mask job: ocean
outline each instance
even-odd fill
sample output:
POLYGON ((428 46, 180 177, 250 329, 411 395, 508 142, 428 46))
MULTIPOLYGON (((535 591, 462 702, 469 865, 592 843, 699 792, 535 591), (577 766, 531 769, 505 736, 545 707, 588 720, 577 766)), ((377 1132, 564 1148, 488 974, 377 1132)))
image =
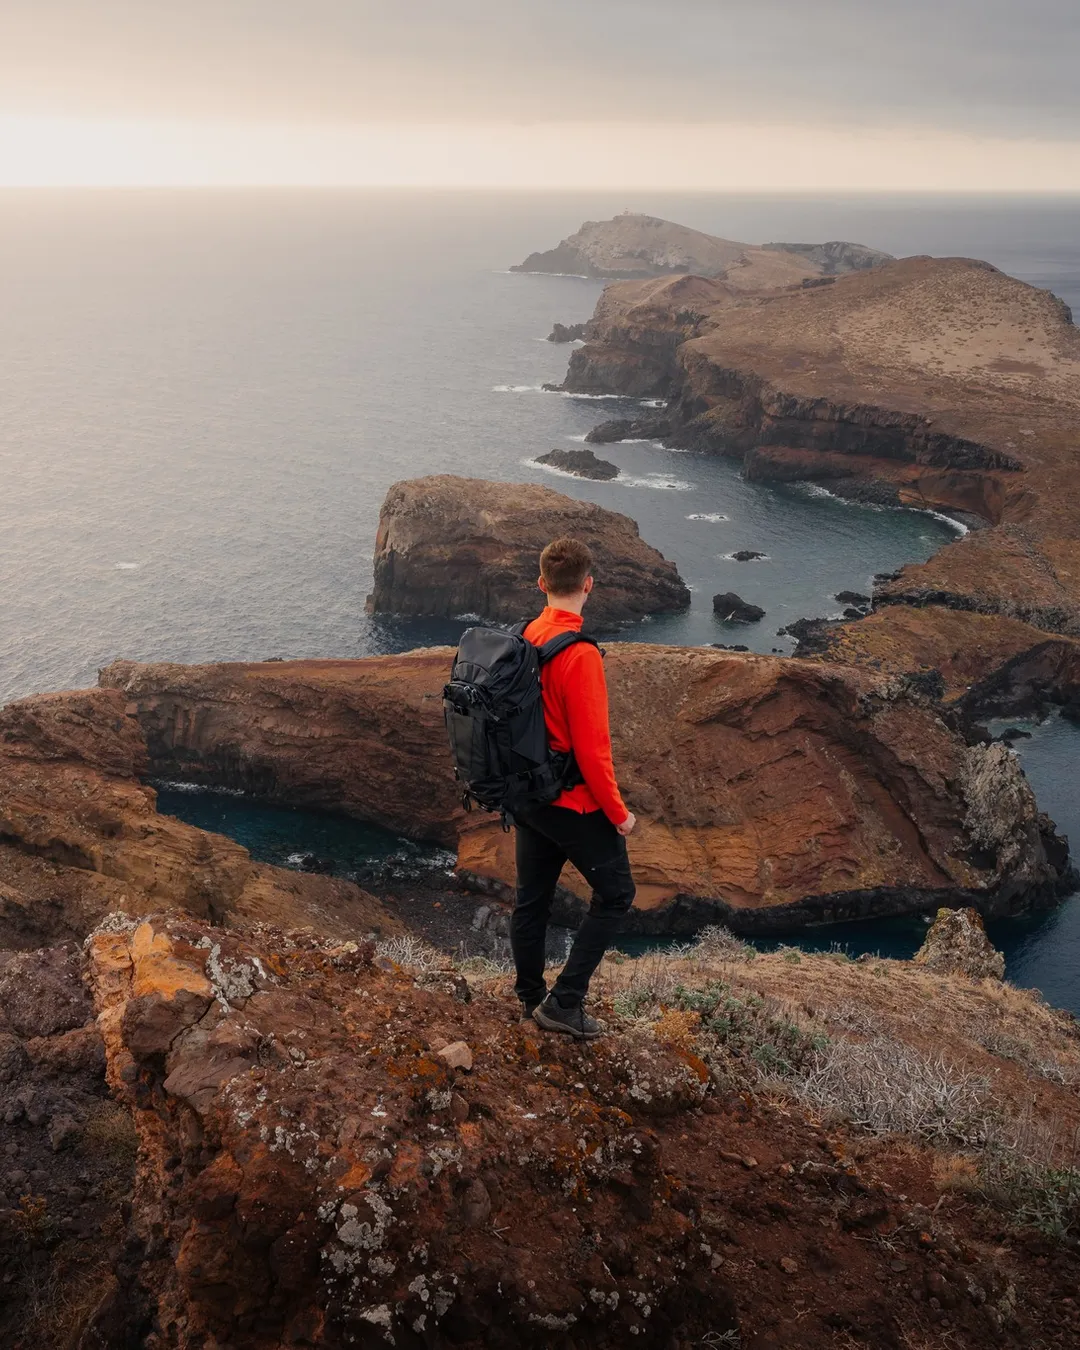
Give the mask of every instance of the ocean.
MULTIPOLYGON (((544 341, 553 324, 588 318, 602 286, 582 278, 514 275, 508 267, 592 220, 631 207, 746 241, 852 239, 895 253, 972 254, 1059 295, 1080 312, 1080 199, 531 194, 251 191, 0 191, 0 698, 94 683, 98 667, 115 658, 190 661, 363 655, 456 638, 460 623, 372 619, 364 613, 379 506, 392 481, 437 472, 544 484, 631 514, 646 539, 675 561, 694 593, 690 612, 627 628, 620 636, 682 643, 741 642, 761 652, 792 647, 776 630, 798 617, 838 614, 837 590, 868 591, 873 574, 932 554, 957 528, 927 513, 857 507, 811 489, 745 484, 733 464, 635 443, 601 448, 621 469, 614 483, 588 483, 536 466, 536 455, 577 443, 597 420, 635 410, 636 403, 545 394, 539 386, 563 378, 570 349, 544 341), (727 629, 712 616, 712 594, 731 590, 768 611, 760 625, 727 629), (738 564, 727 556, 741 548, 765 552, 764 561, 738 564)), ((1075 776, 1080 730, 1058 722, 1019 745, 1044 809, 1080 834, 1075 776)), ((1080 1002, 1080 980, 1052 974, 1071 949, 1060 926, 1080 921, 1070 904, 1017 936, 1015 960, 1026 981, 1054 988, 1055 1001, 1080 1002)))

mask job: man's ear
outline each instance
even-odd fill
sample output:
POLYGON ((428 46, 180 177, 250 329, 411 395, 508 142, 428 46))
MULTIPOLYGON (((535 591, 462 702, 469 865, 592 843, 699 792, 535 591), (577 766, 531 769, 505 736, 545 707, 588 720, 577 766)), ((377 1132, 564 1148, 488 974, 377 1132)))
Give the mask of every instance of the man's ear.
POLYGON ((593 588, 594 583, 594 579, 592 575, 589 575, 585 580, 583 586, 583 593, 587 596, 593 588))
POLYGON ((538 579, 537 585, 542 592, 547 593, 547 585, 542 575, 538 579))

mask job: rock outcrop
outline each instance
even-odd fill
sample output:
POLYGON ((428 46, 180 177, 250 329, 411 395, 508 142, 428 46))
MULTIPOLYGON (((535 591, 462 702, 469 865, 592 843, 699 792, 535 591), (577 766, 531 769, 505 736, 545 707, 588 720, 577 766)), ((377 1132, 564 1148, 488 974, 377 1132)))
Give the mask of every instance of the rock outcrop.
POLYGON ((847 241, 829 241, 823 244, 773 243, 764 245, 765 249, 798 255, 820 265, 823 276, 833 276, 852 271, 864 270, 882 265, 893 260, 892 255, 860 244, 847 241))
POLYGON ((690 594, 674 566, 640 538, 636 523, 628 517, 538 485, 500 483, 443 475, 400 482, 390 488, 381 511, 374 561, 374 588, 368 602, 369 612, 419 616, 474 615, 486 620, 515 622, 535 615, 543 605, 537 586, 540 553, 548 542, 563 535, 578 537, 591 548, 595 561, 596 588, 589 602, 588 619, 594 625, 611 625, 652 614, 679 611, 689 606, 690 594))
POLYGON ((606 221, 588 222, 552 250, 534 253, 510 270, 526 272, 565 273, 596 278, 639 278, 691 273, 708 277, 721 276, 739 290, 798 284, 805 280, 878 265, 892 256, 862 245, 835 240, 821 245, 777 244, 755 246, 714 236, 652 216, 627 212, 606 221))
POLYGON ((145 737, 124 696, 111 689, 34 696, 0 708, 0 948, 27 948, 82 937, 108 912, 144 913, 171 907, 214 920, 240 922, 252 913, 290 925, 315 921, 328 931, 393 930, 398 926, 374 899, 349 882, 328 877, 308 876, 253 862, 246 849, 235 842, 156 813, 156 791, 139 780, 149 767, 145 737))
POLYGON ((989 941, 980 915, 975 909, 965 908, 957 910, 944 909, 940 910, 922 946, 913 958, 915 964, 942 974, 961 975, 971 979, 1004 979, 1005 958, 989 941))
MULTIPOLYGON (((640 931, 686 932, 720 920, 743 932, 769 932, 817 922, 974 904, 988 914, 1051 903, 1068 878, 1066 850, 1040 813, 1015 758, 995 746, 968 747, 941 719, 916 685, 798 660, 620 643, 607 652, 615 760, 629 803, 642 822, 629 843, 640 895, 631 922, 640 931)), ((446 649, 360 660, 193 667, 115 663, 101 677, 130 700, 146 736, 155 773, 254 791, 268 799, 335 810, 457 846, 459 874, 472 886, 507 894, 513 882, 512 840, 489 815, 463 813, 445 746, 440 694, 453 653, 446 649)), ((568 871, 560 913, 573 920, 588 890, 568 871)))
POLYGON ((581 323, 566 325, 556 322, 546 341, 559 344, 582 340, 585 335, 586 323, 581 323))
POLYGON ((563 1083, 575 1077, 578 1053, 508 1019, 503 1000, 477 994, 467 1008, 436 988, 420 988, 410 973, 373 966, 371 946, 299 939, 268 929, 246 939, 174 917, 94 936, 89 962, 112 1088, 137 1125, 140 1152, 129 1243, 142 1257, 98 1314, 99 1325, 115 1328, 125 1316, 176 1328, 171 1343, 182 1350, 227 1343, 249 1350, 291 1345, 547 1346, 616 1347, 632 1335, 658 1347, 675 1335, 733 1324, 733 1310, 689 1219, 649 1121, 702 1101, 709 1073, 692 1055, 657 1045, 641 1068, 649 1091, 641 1089, 618 1041, 591 1054, 588 1091, 576 1099, 543 1083, 523 1093, 522 1066, 546 1064, 563 1083), (454 1068, 441 1049, 465 1038, 471 1072, 458 1052, 454 1068))
POLYGON ((601 481, 607 481, 616 478, 619 472, 618 467, 608 461, 599 459, 592 450, 569 450, 556 448, 537 458, 537 463, 560 469, 576 476, 601 481))
POLYGON ((6 1133, 0 1183, 1 1339, 6 1347, 280 1350, 287 1346, 612 1350, 720 1343, 827 1350, 840 1327, 855 1344, 899 1348, 904 1330, 929 1324, 959 1350, 1073 1344, 1080 1318, 1074 1306, 1076 1213, 1061 1206, 1059 1240, 1026 1230, 1032 1198, 1054 1199, 1058 1174, 1035 1166, 1060 1157, 1080 1122, 1074 1087, 1080 1064, 1075 1022, 1034 996, 896 961, 846 962, 836 954, 757 954, 717 929, 689 952, 604 962, 592 987, 608 1036, 585 1049, 518 1020, 506 977, 467 974, 426 951, 420 964, 399 964, 368 944, 257 925, 243 935, 176 913, 137 919, 111 914, 83 947, 0 956, 17 996, 0 1007, 0 1069, 6 1133), (1022 1155, 999 1122, 1022 1117, 1032 1123, 1022 1155), (893 1140, 885 1149, 866 1136, 865 1126, 893 1140), (985 1183, 1016 1174, 1012 1191, 985 1183))
POLYGON ((736 623, 755 623, 765 617, 766 611, 762 608, 745 601, 734 592, 716 594, 713 599, 713 611, 723 622, 736 623))

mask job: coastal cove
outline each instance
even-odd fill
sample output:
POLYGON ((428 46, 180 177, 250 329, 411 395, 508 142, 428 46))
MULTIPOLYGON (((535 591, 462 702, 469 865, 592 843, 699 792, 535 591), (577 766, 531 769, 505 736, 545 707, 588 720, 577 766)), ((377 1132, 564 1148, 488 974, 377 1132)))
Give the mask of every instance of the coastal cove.
MULTIPOLYGON (((959 527, 931 513, 856 505, 802 485, 746 482, 733 462, 632 441, 603 447, 620 472, 610 483, 580 481, 536 464, 538 455, 579 444, 601 418, 636 415, 641 401, 546 393, 541 385, 563 378, 568 350, 543 341, 553 321, 577 322, 590 314, 601 286, 578 278, 515 276, 499 268, 556 230, 554 211, 580 219, 581 203, 451 201, 441 214, 388 194, 334 194, 316 203, 278 196, 267 212, 252 198, 124 199, 76 203, 85 223, 77 265, 59 256, 57 227, 39 200, 21 199, 3 224, 39 290, 10 275, 9 367, 20 371, 23 396, 5 409, 3 453, 11 487, 2 556, 9 623, 0 642, 0 679, 8 695, 90 682, 109 657, 194 661, 372 655, 456 639, 461 622, 370 618, 363 611, 379 503, 393 480, 437 471, 540 484, 625 512, 640 523, 642 536, 678 565, 693 594, 689 611, 618 630, 605 637, 701 646, 719 642, 789 654, 794 644, 776 630, 798 618, 840 615, 840 591, 869 592, 874 575, 932 558, 959 527), (755 625, 724 624, 712 612, 711 595, 731 591, 767 612, 755 625), (91 279, 92 297, 74 304, 63 266, 91 279), (44 284, 53 309, 34 309, 44 284), (762 552, 760 560, 735 561, 739 550, 762 552)), ((878 203, 778 204, 766 228, 733 226, 728 217, 768 206, 717 200, 660 204, 666 215, 715 213, 705 224, 747 237, 853 237, 902 253, 924 249, 986 254, 986 219, 959 206, 888 211, 878 203), (967 243, 957 221, 978 226, 967 243)), ((1018 746, 1046 809, 1066 831, 1076 789, 1067 770, 1035 780, 1042 738, 1075 754, 1064 723, 1018 746)), ((1028 209, 1057 242, 1010 269, 1074 299, 1078 267, 1053 231, 1071 218, 1028 209)), ((1031 922, 1028 983, 1041 984, 1038 952, 1064 950, 1050 923, 1069 908, 1031 922)), ((864 926, 871 951, 890 933, 880 921, 864 926)))
MULTIPOLYGON (((419 918, 445 946, 507 955, 475 935, 473 917, 488 901, 449 889, 450 855, 349 818, 264 803, 240 793, 207 790, 184 784, 158 783, 158 810, 196 827, 227 835, 248 849, 256 861, 291 867, 315 864, 329 872, 369 886, 421 880, 426 890, 420 908, 428 911, 437 905, 441 913, 420 913, 419 918)), ((988 935, 1006 957, 1006 978, 1021 987, 1037 989, 1052 1005, 1080 1015, 1080 991, 1075 974, 1080 957, 1080 897, 1078 893, 1050 912, 988 921, 988 935)), ((1012 721, 991 727, 998 734, 1008 726, 1029 732, 1015 747, 1039 800, 1060 803, 1056 825, 1072 840, 1080 840, 1080 802, 1074 790, 1075 767, 1080 758, 1080 727, 1056 716, 1040 724, 1012 721)), ((909 960, 924 941, 928 919, 916 916, 839 924, 793 931, 775 938, 752 940, 763 952, 787 945, 806 952, 842 951, 853 959, 865 954, 909 960)), ((618 945, 632 955, 669 946, 673 940, 625 936, 618 945)))

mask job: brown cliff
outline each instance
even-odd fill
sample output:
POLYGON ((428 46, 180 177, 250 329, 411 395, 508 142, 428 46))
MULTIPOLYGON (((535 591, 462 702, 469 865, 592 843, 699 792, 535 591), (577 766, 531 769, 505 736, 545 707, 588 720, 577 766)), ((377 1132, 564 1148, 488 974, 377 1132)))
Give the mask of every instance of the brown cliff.
MULTIPOLYGON (((1052 837, 1013 758, 998 747, 970 747, 899 680, 798 661, 650 645, 615 644, 606 654, 616 765, 630 805, 642 822, 630 845, 640 892, 631 925, 642 931, 689 931, 720 919, 745 932, 967 903, 993 914, 1050 902, 1065 879, 1064 847, 1052 837)), ((452 654, 445 649, 352 661, 320 661, 196 667, 116 663, 101 674, 104 684, 121 689, 138 713, 157 773, 256 791, 264 797, 356 815, 408 833, 457 844, 459 871, 474 885, 505 893, 513 879, 512 841, 488 815, 462 813, 445 746, 440 695, 452 654)), ((583 884, 568 873, 565 913, 580 913, 583 884)))
POLYGON ((149 764, 143 732, 117 690, 97 690, 34 696, 0 708, 0 947, 28 947, 51 941, 82 937, 109 911, 137 914, 173 907, 218 921, 240 922, 252 914, 290 924, 313 922, 329 931, 395 927, 377 901, 349 883, 328 877, 303 875, 254 862, 240 844, 157 813, 155 790, 139 781, 149 764))
MULTIPOLYGON (((688 277, 608 287, 589 327, 590 342, 572 355, 566 386, 584 391, 666 395, 671 401, 664 415, 666 433, 676 445, 743 458, 749 478, 820 480, 835 491, 886 503, 953 511, 991 526, 948 545, 927 563, 909 566, 875 593, 877 605, 939 607, 1016 620, 1054 634, 1080 635, 1080 515, 1075 508, 1080 420, 1080 337, 1065 306, 1053 296, 973 260, 912 258, 841 278, 826 287, 736 295, 719 282, 688 277)), ((925 666, 928 655, 916 646, 899 658, 898 670, 925 666)), ((857 646, 889 628, 888 620, 851 641, 857 646)))
POLYGON ((691 598, 674 565, 642 540, 631 518, 539 485, 499 483, 441 475, 400 482, 390 488, 381 510, 374 560, 374 589, 368 601, 369 612, 421 616, 475 615, 487 620, 516 622, 536 615, 544 602, 537 586, 540 552, 549 541, 565 534, 584 540, 594 554, 596 587, 588 612, 592 623, 606 625, 686 608, 691 598))

